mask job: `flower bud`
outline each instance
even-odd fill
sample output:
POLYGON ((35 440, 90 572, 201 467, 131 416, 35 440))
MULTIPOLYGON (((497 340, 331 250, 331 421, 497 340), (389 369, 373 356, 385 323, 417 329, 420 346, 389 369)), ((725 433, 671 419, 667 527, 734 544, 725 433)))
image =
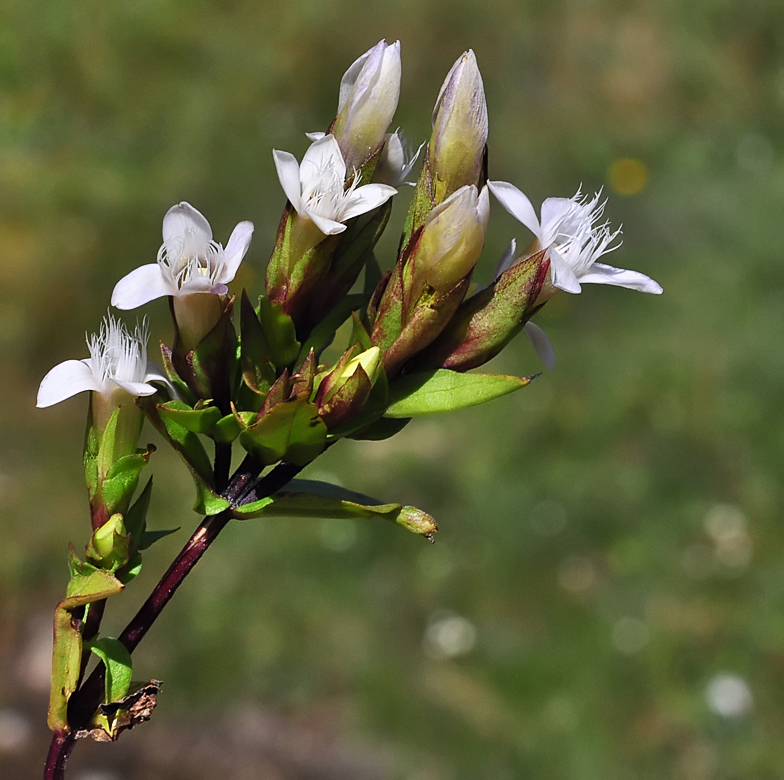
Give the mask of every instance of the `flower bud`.
POLYGON ((396 110, 400 93, 401 65, 399 41, 389 45, 383 39, 359 58, 349 67, 341 80, 338 113, 331 130, 338 141, 349 171, 361 168, 377 150, 384 140, 387 130, 396 110))
POLYGON ((129 538, 125 528, 122 514, 114 513, 104 525, 94 531, 91 541, 88 547, 88 557, 105 569, 114 570, 127 561, 129 544, 129 538))
POLYGON ((462 187, 429 214, 415 252, 415 279, 432 287, 438 292, 443 293, 451 289, 470 273, 478 260, 484 244, 484 237, 489 215, 489 195, 485 186, 480 193, 474 185, 467 185, 462 187))
POLYGON ((484 153, 488 132, 487 108, 482 80, 473 51, 469 50, 460 57, 449 72, 437 100, 433 115, 433 129, 428 152, 434 180, 432 193, 439 204, 462 186, 478 184, 483 164, 484 153))
POLYGON ((378 347, 373 346, 352 359, 341 369, 337 370, 332 377, 328 377, 323 381, 328 382, 326 391, 318 401, 322 405, 330 401, 335 395, 357 372, 361 368, 368 378, 372 386, 378 378, 382 369, 382 353, 378 347))

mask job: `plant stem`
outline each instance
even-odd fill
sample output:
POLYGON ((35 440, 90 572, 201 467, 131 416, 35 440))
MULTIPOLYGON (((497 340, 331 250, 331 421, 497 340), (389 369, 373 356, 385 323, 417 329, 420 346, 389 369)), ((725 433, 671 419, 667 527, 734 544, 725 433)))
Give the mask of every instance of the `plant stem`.
MULTIPOLYGON (((137 613, 118 638, 132 653, 181 584, 221 531, 233 517, 230 509, 203 520, 137 613)), ((71 734, 54 733, 45 770, 44 780, 64 780, 64 769, 75 742, 73 731, 86 727, 100 703, 104 690, 105 667, 100 663, 69 701, 69 722, 73 730, 71 734)), ((255 482, 255 476, 261 468, 257 460, 248 456, 233 477, 226 494, 238 494, 232 503, 237 506, 274 494, 298 474, 302 467, 282 462, 266 476, 255 482)))

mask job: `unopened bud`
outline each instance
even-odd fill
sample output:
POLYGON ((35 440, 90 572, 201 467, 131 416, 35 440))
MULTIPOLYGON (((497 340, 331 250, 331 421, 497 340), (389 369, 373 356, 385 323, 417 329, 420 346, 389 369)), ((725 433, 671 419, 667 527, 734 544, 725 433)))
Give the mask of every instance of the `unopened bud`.
POLYGON ((352 378, 357 371, 361 368, 367 376, 372 386, 378 378, 382 369, 382 353, 378 347, 373 346, 349 361, 336 377, 332 379, 328 390, 320 400, 322 404, 326 404, 334 395, 342 387, 352 378))
POLYGON ((429 213, 415 252, 415 278, 442 293, 451 289, 470 273, 478 260, 484 244, 484 238, 489 216, 489 195, 485 186, 480 193, 474 185, 465 185, 429 213))
POLYGON ((105 569, 113 570, 124 564, 128 558, 129 538, 124 524, 123 515, 115 512, 106 523, 95 531, 88 546, 88 557, 105 569))
POLYGON ((338 141, 349 171, 353 168, 359 169, 376 151, 384 140, 387 130, 396 110, 400 93, 401 65, 399 41, 389 45, 383 39, 359 58, 350 66, 341 80, 338 113, 331 131, 338 141))
POLYGON ((484 153, 488 132, 487 108, 482 80, 473 51, 469 50, 460 57, 450 71, 441 89, 433 114, 433 131, 429 147, 429 158, 434 180, 434 197, 438 204, 462 186, 478 183, 482 168, 484 153))

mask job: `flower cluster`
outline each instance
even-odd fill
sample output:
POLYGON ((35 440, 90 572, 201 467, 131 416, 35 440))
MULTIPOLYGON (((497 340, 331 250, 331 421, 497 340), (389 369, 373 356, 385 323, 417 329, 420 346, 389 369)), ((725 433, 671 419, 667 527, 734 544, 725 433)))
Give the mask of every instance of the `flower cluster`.
MULTIPOLYGON (((139 266, 116 283, 110 302, 119 310, 133 309, 167 297, 174 327, 171 347, 161 344, 162 370, 146 360, 147 322, 130 330, 109 314, 98 334, 88 339, 89 358, 63 362, 43 377, 37 406, 49 406, 85 390, 91 394, 84 460, 93 532, 83 561, 71 556, 72 585, 57 611, 50 725, 58 734, 70 732, 68 701, 83 675, 82 648, 88 648, 117 664, 130 664, 129 652, 111 638, 95 639, 102 612, 83 610, 120 592, 139 570, 142 550, 166 532, 145 531, 151 483, 132 504, 139 477, 155 448, 137 448, 145 417, 185 462, 196 486, 196 511, 224 520, 272 515, 383 517, 431 539, 436 521, 419 509, 372 500, 332 485, 292 479, 339 438, 384 439, 397 433, 412 417, 480 404, 528 386, 533 378, 467 372, 493 359, 521 330, 526 332, 549 369, 556 358, 544 332, 530 320, 559 292, 580 293, 583 284, 602 283, 657 294, 662 288, 646 275, 597 262, 620 245, 620 232, 605 221, 602 195, 545 199, 539 218, 529 199, 511 183, 487 179, 488 110, 475 53, 463 53, 448 73, 434 106, 431 135, 414 154, 399 130, 390 131, 400 95, 400 44, 381 41, 352 63, 340 83, 337 113, 323 132, 313 133, 301 161, 285 150, 271 153, 286 200, 260 296, 232 295, 229 287, 250 247, 254 224, 239 221, 225 246, 215 241, 208 219, 186 201, 171 207, 163 218, 162 242, 156 261, 139 266), (522 253, 512 240, 489 284, 477 288, 472 277, 484 248, 492 196, 534 235, 522 253), (424 151, 396 256, 384 271, 376 258, 376 246, 387 225, 397 189, 403 185, 424 151), (242 465, 230 475, 234 446, 244 449, 242 465), (347 345, 332 346, 338 334, 350 332, 347 345)), ((114 739, 127 720, 105 714, 120 711, 128 687, 124 683, 104 694, 115 706, 101 710, 90 724, 114 739)))

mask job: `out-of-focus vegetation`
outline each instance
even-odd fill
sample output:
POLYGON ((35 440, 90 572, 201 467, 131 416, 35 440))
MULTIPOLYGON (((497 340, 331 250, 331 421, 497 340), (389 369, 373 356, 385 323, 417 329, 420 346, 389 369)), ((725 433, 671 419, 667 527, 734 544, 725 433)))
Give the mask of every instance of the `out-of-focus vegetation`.
MULTIPOLYGON (((183 199, 203 210, 222 242, 241 218, 255 221, 256 235, 237 282, 258 293, 283 202, 270 149, 304 152, 306 131, 324 129, 334 115, 339 80, 348 63, 383 36, 402 40, 404 89, 396 121, 416 143, 424 140, 440 82, 461 50, 475 48, 490 104, 490 176, 512 181, 535 200, 605 186, 610 220, 624 223, 625 244, 610 261, 649 274, 666 288, 661 299, 597 285, 552 301, 538 318, 559 355, 556 369, 514 396, 448 417, 419 420, 387 443, 343 443, 308 470, 367 493, 420 506, 437 517, 442 529, 434 546, 383 523, 251 521, 228 528, 137 653, 137 675, 166 680, 155 719, 111 748, 78 745, 72 764, 74 780, 110 766, 110 778, 399 778, 407 780, 602 780, 780 778, 784 769, 784 265, 780 243, 784 218, 784 5, 777 1, 641 0, 635 3, 405 0, 387 2, 135 0, 131 2, 8 0, 0 8, 0 489, 0 767, 4 778, 36 778, 43 759, 48 620, 66 582, 66 543, 85 544, 88 525, 80 465, 84 396, 41 412, 33 408, 37 382, 59 360, 86 355, 82 333, 96 329, 115 281, 158 251, 162 213, 183 199)), ((141 576, 111 608, 107 630, 119 630, 197 521, 185 469, 161 448, 154 460, 153 525, 184 528, 151 551, 141 576)), ((526 231, 495 204, 478 281, 485 280, 509 239, 526 231)), ((533 373, 540 367, 523 339, 494 363, 500 371, 533 373)), ((154 337, 169 338, 165 305, 148 305, 154 337)), ((397 240, 391 227, 383 251, 389 264, 397 240)), ((407 195, 399 195, 395 216, 400 226, 407 195)))

